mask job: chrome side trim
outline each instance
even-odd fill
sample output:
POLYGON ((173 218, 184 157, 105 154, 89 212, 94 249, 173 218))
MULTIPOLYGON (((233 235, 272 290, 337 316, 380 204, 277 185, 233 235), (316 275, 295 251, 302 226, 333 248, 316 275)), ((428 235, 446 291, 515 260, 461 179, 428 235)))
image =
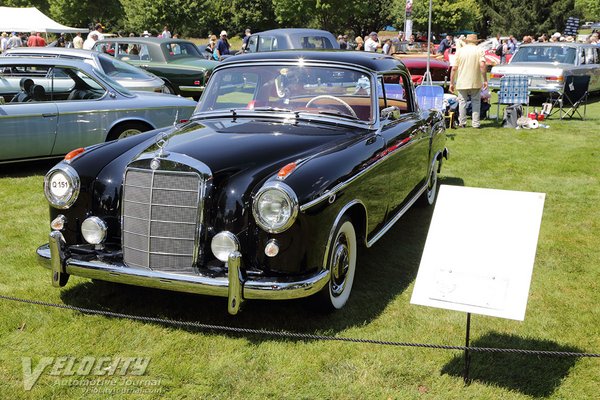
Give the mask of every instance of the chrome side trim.
POLYGON ((409 202, 400 210, 398 212, 374 237, 370 240, 368 240, 366 244, 367 248, 371 247, 378 240, 401 218, 403 214, 407 212, 408 210, 427 189, 427 184, 425 184, 409 202))
MULTIPOLYGON (((127 267, 122 263, 113 263, 97 261, 86 261, 69 258, 64 261, 66 271, 68 274, 87 278, 175 291, 223 297, 229 297, 229 278, 225 276, 212 277, 200 275, 196 276, 152 271, 127 267)), ((301 276, 283 278, 265 277, 247 277, 243 283, 242 294, 244 299, 280 300, 286 300, 306 297, 314 294, 321 290, 329 281, 329 271, 320 271, 314 273, 301 276)), ((50 248, 48 244, 37 248, 37 254, 43 261, 51 260, 50 248)), ((42 264, 46 268, 51 267, 47 261, 42 264)))

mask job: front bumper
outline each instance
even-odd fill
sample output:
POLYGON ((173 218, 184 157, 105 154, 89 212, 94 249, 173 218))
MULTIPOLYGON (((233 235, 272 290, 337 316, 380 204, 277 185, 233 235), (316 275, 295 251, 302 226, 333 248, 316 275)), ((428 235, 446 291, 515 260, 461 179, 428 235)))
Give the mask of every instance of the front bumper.
POLYGON ((36 253, 44 260, 50 260, 50 263, 45 262, 43 266, 52 269, 53 283, 56 287, 66 284, 65 274, 107 281, 168 290, 228 298, 228 310, 230 314, 236 314, 243 300, 248 299, 283 300, 306 297, 314 294, 321 290, 329 281, 329 271, 327 270, 304 276, 287 278, 277 277, 247 277, 243 272, 240 252, 233 252, 229 255, 227 276, 213 277, 199 275, 197 276, 182 275, 128 267, 124 263, 109 262, 96 260, 86 261, 66 256, 61 234, 57 231, 52 231, 49 237, 49 243, 38 248, 36 253))

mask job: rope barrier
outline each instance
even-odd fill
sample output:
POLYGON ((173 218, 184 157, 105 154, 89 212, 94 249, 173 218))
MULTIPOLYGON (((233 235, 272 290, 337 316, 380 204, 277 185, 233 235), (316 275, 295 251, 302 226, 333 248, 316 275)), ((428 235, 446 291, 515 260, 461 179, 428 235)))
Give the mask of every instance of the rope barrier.
POLYGON ((180 321, 154 317, 134 315, 109 311, 98 310, 74 306, 19 298, 10 296, 0 295, 0 300, 13 301, 28 304, 76 311, 86 314, 96 315, 172 325, 182 327, 216 331, 273 336, 274 337, 312 340, 333 341, 407 347, 428 348, 435 349, 468 351, 472 352, 505 353, 547 356, 570 357, 581 357, 600 358, 600 353, 565 352, 559 351, 481 347, 454 346, 406 342, 387 341, 368 339, 343 337, 271 330, 250 328, 245 328, 208 324, 190 321, 180 321))

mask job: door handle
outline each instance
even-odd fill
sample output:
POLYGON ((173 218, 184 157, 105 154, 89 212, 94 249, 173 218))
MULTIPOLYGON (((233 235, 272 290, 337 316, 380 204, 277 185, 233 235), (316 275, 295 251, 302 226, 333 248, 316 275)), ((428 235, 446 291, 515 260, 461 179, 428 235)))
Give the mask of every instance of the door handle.
POLYGON ((59 114, 55 113, 43 113, 42 116, 44 118, 56 117, 59 114))

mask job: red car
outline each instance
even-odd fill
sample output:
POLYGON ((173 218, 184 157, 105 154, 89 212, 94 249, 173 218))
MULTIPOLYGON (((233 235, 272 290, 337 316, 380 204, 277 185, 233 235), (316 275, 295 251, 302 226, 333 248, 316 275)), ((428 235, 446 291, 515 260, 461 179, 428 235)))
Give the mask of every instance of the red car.
MULTIPOLYGON (((422 83, 424 75, 426 71, 427 63, 427 57, 406 56, 402 54, 394 54, 394 56, 402 61, 409 71, 414 85, 418 85, 422 83)), ((433 84, 447 87, 450 82, 450 72, 451 68, 449 63, 431 56, 430 59, 430 71, 433 84)))

